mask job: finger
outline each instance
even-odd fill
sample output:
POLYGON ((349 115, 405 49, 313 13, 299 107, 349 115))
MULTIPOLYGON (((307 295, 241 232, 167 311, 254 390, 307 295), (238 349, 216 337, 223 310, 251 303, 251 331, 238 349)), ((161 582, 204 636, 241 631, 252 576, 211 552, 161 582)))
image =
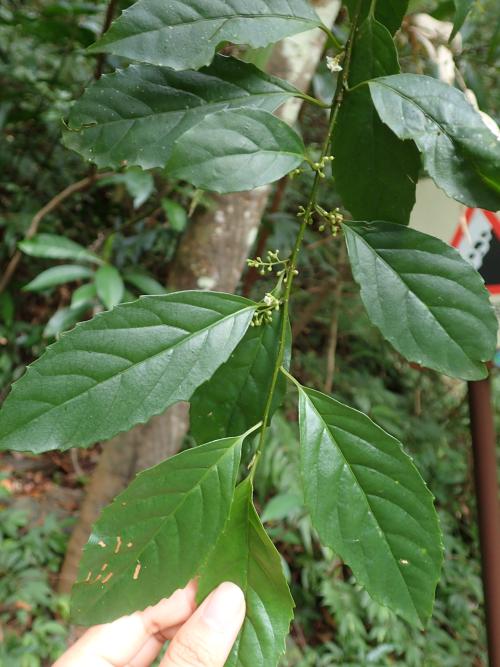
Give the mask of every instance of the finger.
POLYGON ((129 663, 129 667, 149 667, 157 657, 163 647, 166 640, 171 640, 183 624, 180 624, 169 628, 161 633, 161 637, 156 636, 150 637, 142 647, 137 654, 129 663))
POLYGON ((159 654, 164 644, 164 642, 155 637, 150 637, 141 648, 134 658, 133 658, 127 663, 127 667, 150 667, 159 654))
POLYGON ((225 582, 213 591, 192 616, 182 627, 174 637, 161 664, 161 667, 223 667, 239 632, 245 617, 245 603, 244 596, 240 588, 233 583, 225 582))
POLYGON ((118 666, 125 665, 133 659, 144 645, 151 637, 156 635, 159 641, 164 641, 162 633, 186 621, 192 614, 195 608, 196 582, 191 582, 186 588, 178 590, 169 598, 161 601, 156 605, 117 620, 108 624, 97 626, 88 631, 59 661, 55 663, 54 667, 88 667, 89 664, 118 666))

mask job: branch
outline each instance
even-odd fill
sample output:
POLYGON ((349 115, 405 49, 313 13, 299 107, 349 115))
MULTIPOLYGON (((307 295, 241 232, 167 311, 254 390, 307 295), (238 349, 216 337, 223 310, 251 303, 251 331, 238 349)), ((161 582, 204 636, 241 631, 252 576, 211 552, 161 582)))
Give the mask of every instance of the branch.
MULTIPOLYGON (((330 282, 326 281, 315 290, 316 294, 315 298, 310 300, 308 304, 301 312, 300 317, 294 319, 292 329, 292 336, 294 340, 304 331, 316 314, 324 305, 327 298, 331 291, 331 286, 330 282)), ((313 290, 309 290, 312 296, 313 290)))
MULTIPOLYGON (((117 5, 117 0, 110 0, 107 8, 105 17, 101 33, 101 36, 105 34, 109 28, 113 20, 115 13, 117 5)), ((105 61, 106 55, 104 52, 98 55, 96 61, 96 65, 94 73, 94 78, 97 80, 101 78, 105 61)))
MULTIPOLYGON (((112 176, 116 172, 106 172, 98 174, 92 174, 79 181, 68 186, 54 197, 43 207, 35 214, 25 235, 24 240, 32 238, 37 232, 40 223, 44 217, 56 209, 68 198, 76 193, 86 189, 96 181, 112 176)), ((16 250, 0 280, 0 293, 2 293, 10 282, 16 270, 22 256, 20 251, 16 250)))
MULTIPOLYGON (((311 221, 321 180, 324 176, 319 168, 316 173, 309 197, 308 203, 302 213, 302 219, 292 252, 289 259, 283 297, 283 308, 278 353, 272 377, 266 405, 264 411, 261 430, 255 453, 250 465, 251 466, 249 478, 253 481, 256 469, 262 453, 275 390, 284 358, 287 338, 287 329, 289 320, 290 300, 294 278, 297 271, 298 256, 302 246, 307 226, 311 221)), ((343 102, 345 87, 348 83, 351 57, 360 12, 361 0, 358 0, 358 5, 347 42, 343 71, 339 77, 331 109, 328 129, 319 160, 320 164, 328 155, 339 111, 343 102)))

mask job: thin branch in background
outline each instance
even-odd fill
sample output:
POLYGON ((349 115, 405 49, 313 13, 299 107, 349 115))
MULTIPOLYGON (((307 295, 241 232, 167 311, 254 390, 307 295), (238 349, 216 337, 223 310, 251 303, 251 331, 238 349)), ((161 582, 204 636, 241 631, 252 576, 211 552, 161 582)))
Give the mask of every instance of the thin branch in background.
POLYGON ((74 448, 70 448, 70 458, 75 474, 81 479, 85 477, 85 472, 81 467, 79 463, 78 454, 78 449, 74 448))
POLYGON ((341 241, 337 263, 337 278, 334 290, 334 298, 333 307, 326 358, 326 371, 324 387, 325 393, 329 394, 332 392, 335 369, 336 353, 337 349, 339 316, 340 307, 342 300, 342 294, 344 277, 344 266, 346 259, 346 249, 345 244, 341 241))
POLYGON ((317 292, 317 296, 307 304, 307 305, 302 311, 299 317, 295 318, 292 327, 292 336, 295 339, 305 330, 316 314, 322 307, 331 289, 331 285, 329 281, 325 281, 321 286, 308 290, 312 297, 314 292, 317 292))
MULTIPOLYGON (((55 196, 43 207, 35 214, 25 235, 24 239, 27 240, 31 238, 37 233, 39 225, 44 217, 56 209, 68 198, 74 194, 88 188, 96 181, 112 176, 115 172, 105 172, 100 174, 94 173, 70 185, 55 196)), ((0 280, 0 293, 2 293, 10 282, 22 257, 22 253, 18 250, 16 250, 0 280)))
MULTIPOLYGON (((117 0, 110 0, 107 8, 102 30, 101 32, 101 36, 105 34, 110 26, 113 20, 116 11, 117 5, 117 0)), ((99 53, 96 60, 96 65, 94 73, 94 77, 96 80, 100 79, 102 75, 106 57, 106 53, 99 53)))

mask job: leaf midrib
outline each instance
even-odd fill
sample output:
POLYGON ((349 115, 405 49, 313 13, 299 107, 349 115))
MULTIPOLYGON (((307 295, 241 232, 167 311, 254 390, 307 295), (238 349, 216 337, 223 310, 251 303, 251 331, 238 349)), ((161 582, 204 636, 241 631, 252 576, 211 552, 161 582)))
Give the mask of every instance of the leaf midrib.
MULTIPOLYGON (((247 596, 247 592, 249 588, 249 573, 250 551, 250 500, 248 495, 245 500, 245 518, 246 532, 245 537, 247 556, 245 560, 244 581, 244 591, 242 588, 246 600, 247 596)), ((234 644, 234 651, 237 662, 240 662, 239 654, 241 642, 243 637, 244 623, 241 629, 234 644)), ((245 615, 244 624, 248 619, 248 610, 245 615)))
MULTIPOLYGON (((112 40, 106 41, 103 45, 103 47, 135 38, 146 34, 159 33, 173 27, 177 28, 190 27, 198 23, 211 23, 221 21, 223 22, 207 40, 212 40, 217 32, 224 28, 226 23, 230 21, 243 19, 260 19, 262 20, 275 19, 286 21, 296 20, 295 21, 316 27, 321 24, 319 20, 301 17, 294 15, 290 17, 286 15, 272 13, 268 14, 253 14, 241 14, 221 15, 209 18, 203 17, 191 20, 182 20, 182 22, 166 24, 159 28, 153 28, 134 33, 126 36, 120 36, 112 40)), ((100 45, 96 42, 96 48, 100 45)))
MULTIPOLYGON (((431 316, 452 343, 459 348, 469 362, 482 363, 479 361, 471 359, 463 347, 450 334, 442 322, 437 317, 431 309, 408 285, 403 279, 401 274, 388 263, 378 252, 376 248, 368 243, 361 234, 356 231, 349 224, 348 227, 352 232, 366 247, 370 249, 373 253, 400 281, 405 287, 409 293, 413 295, 431 316)), ((418 344, 420 350, 422 345, 418 344)), ((427 352, 424 356, 428 357, 427 352)), ((401 250, 397 248, 393 250, 401 250)), ((412 337, 416 341, 412 333, 412 337)))
MULTIPOLYGON (((439 121, 428 112, 413 98, 409 97, 397 89, 385 83, 378 81, 377 84, 388 89, 408 102, 418 108, 425 118, 435 124, 452 145, 454 150, 462 159, 465 157, 469 159, 473 165, 476 172, 484 183, 489 185, 487 177, 482 172, 476 161, 475 155, 469 151, 459 139, 454 139, 439 121)), ((413 140, 411 136, 409 140, 413 140)), ((427 157, 427 153, 423 154, 427 157)))
MULTIPOLYGON (((146 114, 145 115, 129 118, 121 118, 99 123, 95 122, 87 124, 82 124, 77 127, 71 125, 70 132, 78 132, 90 129, 102 128, 113 125, 117 123, 137 123, 155 118, 161 119, 170 115, 181 115, 184 117, 201 110, 208 109, 222 105, 242 104, 241 108, 240 106, 235 109, 258 108, 251 105, 244 105, 248 100, 257 97, 267 97, 288 95, 291 97, 300 97, 300 93, 289 91, 284 89, 280 90, 260 92, 256 93, 249 93, 245 96, 221 100, 217 102, 207 102, 200 98, 202 101, 199 105, 185 109, 179 109, 146 114)), ((207 111, 205 115, 225 110, 223 108, 216 111, 207 111)), ((178 125, 177 123, 165 136, 174 130, 178 125)), ((174 92, 179 90, 173 88, 174 92)))
MULTIPOLYGON (((209 156, 203 159, 199 159, 195 162, 197 166, 204 165, 213 161, 251 157, 263 155, 276 157, 283 155, 289 157, 305 159, 302 153, 294 153, 289 151, 279 150, 279 148, 273 149, 262 149, 257 146, 256 150, 251 151, 247 153, 241 152, 227 154, 215 156, 209 156)), ((185 167, 183 165, 182 169, 192 166, 192 162, 185 167)), ((179 167, 174 167, 175 172, 179 167)))
MULTIPOLYGON (((2 433, 1 439, 5 438, 19 430, 23 430, 28 424, 32 424, 41 418, 49 414, 54 410, 59 409, 63 406, 67 405, 80 398, 97 387, 100 387, 111 380, 121 376, 141 364, 146 363, 162 355, 171 350, 175 350, 179 346, 183 345, 195 337, 209 331, 225 321, 238 316, 248 311, 254 310, 256 306, 246 306, 246 307, 231 314, 227 315, 208 326, 198 330, 192 333, 175 344, 141 360, 133 363, 125 369, 108 377, 103 382, 98 382, 91 387, 67 400, 57 404, 48 410, 44 411, 28 422, 24 422, 20 429, 17 425, 13 430, 2 433)), ((15 395, 12 400, 16 400, 15 395)))
POLYGON ((355 481, 358 487, 362 491, 362 496, 377 526, 381 532, 386 546, 394 561, 404 586, 417 617, 422 620, 420 615, 416 607, 408 585, 404 577, 403 572, 397 559, 378 520, 370 502, 363 488, 351 466, 344 454, 329 426, 320 414, 313 401, 303 389, 301 390, 326 430, 330 434, 331 440, 335 445, 352 477, 355 481))

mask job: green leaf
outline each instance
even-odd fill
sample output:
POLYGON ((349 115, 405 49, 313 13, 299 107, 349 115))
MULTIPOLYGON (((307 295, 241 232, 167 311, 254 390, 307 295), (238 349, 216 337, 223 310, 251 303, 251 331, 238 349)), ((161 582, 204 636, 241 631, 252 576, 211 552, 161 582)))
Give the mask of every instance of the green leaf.
POLYGON ((75 623, 86 625, 107 622, 155 603, 187 584, 195 575, 211 550, 228 517, 241 455, 242 436, 213 442, 177 455, 139 474, 126 490, 117 497, 103 512, 94 526, 81 561, 78 580, 72 591, 72 618, 75 623))
POLYGON ((167 221, 172 229, 177 232, 183 232, 187 225, 188 217, 186 210, 181 205, 174 201, 164 197, 161 202, 162 207, 167 215, 167 221))
POLYGON ((42 291, 62 284, 92 277, 94 274, 90 268, 84 266, 74 265, 59 265, 46 270, 39 274, 30 282, 22 288, 26 291, 42 291))
POLYGON ((80 303, 73 306, 58 309, 51 317, 44 328, 43 335, 44 338, 51 338, 55 337, 71 328, 80 321, 83 316, 89 308, 89 303, 80 303))
POLYGON ((453 40, 453 39, 462 27, 474 3, 474 0, 454 0, 455 8, 455 14, 453 26, 453 29, 450 35, 449 41, 453 40))
POLYGON ((441 536, 432 496, 411 460, 403 451, 399 442, 380 428, 365 415, 319 392, 305 388, 299 388, 299 411, 301 450, 301 463, 306 503, 322 543, 330 547, 349 565, 357 579, 376 601, 389 607, 410 622, 419 626, 430 617, 442 560, 441 536))
MULTIPOLYGON (((206 442, 213 439, 242 433, 262 418, 267 400, 272 379, 272 373, 278 354, 281 317, 275 314, 272 324, 249 328, 247 332, 233 352, 226 363, 220 366, 210 380, 199 387, 193 395, 190 408, 191 432, 198 443, 206 442)), ((286 380, 280 375, 276 389, 271 415, 277 409, 283 400, 286 389, 286 380)))
POLYGON ((123 275, 125 281, 137 288, 142 294, 150 295, 165 294, 166 290, 161 284, 148 274, 137 270, 126 270, 123 275))
POLYGON ((84 304, 88 304, 92 303, 97 295, 96 288, 94 282, 89 284, 85 284, 79 287, 73 292, 71 302, 71 308, 75 308, 84 304))
POLYGON ((49 259, 67 259, 77 261, 87 261, 95 263, 101 263, 100 258, 94 253, 77 243, 62 236, 50 234, 39 234, 29 239, 20 242, 18 246, 22 252, 31 256, 49 259))
MULTIPOLYGON (((333 139, 333 172, 338 190, 345 205, 355 218, 368 220, 381 219, 407 224, 415 201, 415 192, 420 164, 419 153, 414 143, 409 141, 403 142, 380 120, 367 87, 362 86, 347 93, 339 112, 333 139)), ((355 34, 349 80, 350 88, 375 77, 399 72, 398 56, 392 37, 384 26, 368 17, 355 34)))
POLYGON ((201 189, 224 193, 250 190, 277 180, 299 166, 304 159, 305 148, 301 138, 292 128, 271 113, 258 109, 236 109, 217 112, 206 117, 182 135, 175 145, 166 169, 169 175, 186 181, 201 189))
POLYGON ((291 493, 280 493, 272 498, 265 506, 261 519, 263 523, 274 521, 281 521, 285 520, 295 513, 299 512, 303 507, 303 498, 297 494, 289 492, 291 493))
POLYGON ((7 291, 0 292, 0 317, 3 324, 7 327, 11 327, 14 322, 15 308, 14 301, 11 294, 7 291))
POLYGON ((124 290, 123 280, 118 270, 114 267, 110 265, 106 265, 99 268, 95 275, 95 283, 97 295, 106 308, 111 309, 121 302, 123 296, 124 290))
POLYGON ((430 77, 413 74, 404 74, 376 79, 369 82, 371 95, 380 117, 401 139, 413 139, 423 154, 425 169, 437 184, 451 197, 467 205, 493 210, 500 208, 500 143, 460 91, 430 77))
POLYGON ((106 440, 138 423, 143 423, 176 402, 188 400, 196 388, 210 378, 216 369, 225 362, 245 332, 251 320, 256 304, 240 297, 219 293, 188 291, 159 296, 148 296, 96 316, 62 337, 41 356, 14 385, 0 412, 0 450, 7 449, 38 452, 75 446, 86 446, 100 440, 106 440))
POLYGON ((376 3, 375 18, 389 30, 392 35, 399 29, 408 9, 409 0, 378 0, 376 3))
POLYGON ((170 67, 176 70, 197 69, 210 63, 216 50, 225 42, 248 45, 253 48, 263 47, 291 35, 315 28, 322 23, 305 0, 294 0, 292 4, 286 0, 219 0, 208 2, 204 0, 174 0, 167 3, 162 0, 139 0, 116 20, 106 34, 88 50, 92 52, 107 52, 134 60, 170 67))
POLYGON ((361 297, 371 320, 398 351, 411 361, 449 375, 475 381, 487 376, 485 364, 495 353, 497 322, 481 277, 454 249, 434 237, 387 222, 347 222, 343 226, 354 277, 361 287, 361 297))
POLYGON ((223 581, 231 581, 237 584, 245 594, 247 609, 245 621, 225 667, 275 667, 285 648, 285 641, 293 614, 293 603, 283 571, 280 556, 263 528, 252 502, 252 488, 250 480, 246 479, 236 490, 228 522, 200 575, 198 593, 200 600, 223 581))
POLYGON ((120 167, 125 159, 128 165, 138 165, 145 169, 164 166, 169 159, 174 142, 187 130, 209 113, 224 109, 243 107, 253 107, 273 111, 290 97, 300 93, 285 81, 267 75, 252 65, 225 56, 217 56, 212 65, 198 72, 175 72, 169 69, 147 65, 133 65, 105 76, 90 86, 72 108, 64 138, 65 145, 101 167, 120 167))
POLYGON ((107 179, 101 180, 100 185, 104 186, 115 183, 124 185, 128 193, 133 199, 133 203, 134 209, 137 209, 149 199, 155 188, 152 174, 137 167, 132 167, 123 173, 116 174, 107 179))
MULTIPOLYGON (((408 10, 409 0, 377 0, 375 7, 375 13, 374 18, 380 23, 386 27, 392 35, 398 30, 408 10)), ((372 0, 362 0, 360 11, 358 19, 358 24, 365 20, 369 16, 372 0)), ((359 0, 345 0, 344 4, 348 7, 351 20, 356 16, 359 0)))

